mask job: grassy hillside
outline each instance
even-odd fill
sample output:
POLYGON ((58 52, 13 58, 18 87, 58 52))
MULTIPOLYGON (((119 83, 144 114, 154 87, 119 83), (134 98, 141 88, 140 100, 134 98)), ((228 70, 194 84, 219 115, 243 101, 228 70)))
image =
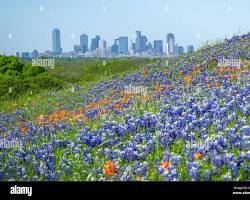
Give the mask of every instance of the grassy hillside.
POLYGON ((250 154, 249 150, 250 118, 250 84, 249 80, 250 64, 250 34, 230 38, 215 45, 202 48, 195 52, 170 59, 166 62, 146 60, 107 60, 106 65, 101 60, 95 61, 89 60, 83 62, 89 62, 86 67, 81 67, 80 61, 60 61, 55 71, 46 72, 56 79, 63 80, 67 83, 62 90, 48 90, 40 93, 23 96, 15 102, 9 101, 3 107, 6 112, 0 112, 0 139, 21 141, 22 147, 4 148, 0 153, 0 180, 69 181, 180 181, 250 181, 250 154), (241 59, 241 66, 218 66, 219 61, 224 57, 231 59, 241 59))

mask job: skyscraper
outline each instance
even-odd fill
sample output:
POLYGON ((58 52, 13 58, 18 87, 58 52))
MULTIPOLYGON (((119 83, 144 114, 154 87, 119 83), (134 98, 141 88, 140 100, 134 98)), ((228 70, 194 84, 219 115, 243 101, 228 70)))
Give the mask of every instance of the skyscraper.
POLYGON ((21 57, 25 59, 29 58, 30 56, 29 52, 22 52, 21 57))
POLYGON ((119 45, 119 39, 115 39, 114 44, 119 45))
POLYGON ((16 57, 19 58, 20 58, 20 52, 16 52, 16 57))
POLYGON ((95 35, 97 36, 91 40, 91 48, 90 46, 91 51, 93 51, 97 49, 98 47, 99 49, 99 44, 100 36, 99 35, 95 35))
POLYGON ((83 52, 82 46, 80 45, 74 45, 73 49, 74 47, 74 53, 76 54, 80 54, 78 53, 83 52))
POLYGON ((82 49, 83 54, 84 53, 88 51, 88 35, 84 34, 83 33, 80 37, 80 45, 82 49))
POLYGON ((194 46, 192 45, 188 45, 187 48, 187 53, 195 52, 194 51, 194 46))
POLYGON ((128 37, 119 37, 119 43, 118 48, 119 54, 127 54, 128 52, 128 37))
POLYGON ((154 51, 156 55, 162 55, 163 53, 163 41, 161 40, 154 40, 154 51))
POLYGON ((39 57, 39 54, 37 50, 36 49, 32 52, 31 53, 31 58, 35 58, 39 57))
POLYGON ((136 31, 135 47, 135 53, 141 53, 141 42, 142 44, 141 39, 141 32, 140 31, 136 31))
POLYGON ((178 46, 178 53, 179 55, 184 53, 184 48, 182 46, 178 46))
POLYGON ((175 54, 176 49, 175 44, 175 40, 174 35, 173 33, 169 33, 167 36, 167 56, 174 56, 175 54))
POLYGON ((59 29, 54 29, 52 32, 52 52, 56 55, 58 55, 62 53, 61 42, 60 37, 60 33, 59 29))
POLYGON ((133 43, 131 44, 131 48, 135 53, 135 43, 133 43))
POLYGON ((107 42, 104 40, 99 40, 98 55, 101 57, 106 57, 107 55, 107 42))
POLYGON ((146 36, 142 36, 141 39, 141 52, 146 52, 147 48, 147 37, 146 36))
POLYGON ((118 45, 117 44, 113 44, 111 47, 111 54, 113 55, 117 55, 118 53, 118 45))

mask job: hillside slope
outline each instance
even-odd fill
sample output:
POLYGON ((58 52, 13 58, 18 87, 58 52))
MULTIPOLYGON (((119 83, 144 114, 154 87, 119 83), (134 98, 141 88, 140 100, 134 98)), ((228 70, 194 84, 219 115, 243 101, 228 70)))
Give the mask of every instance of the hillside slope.
POLYGON ((0 127, 1 139, 22 141, 23 149, 3 149, 0 153, 0 180, 44 180, 48 181, 61 180, 79 180, 83 181, 102 180, 137 181, 141 180, 174 181, 204 180, 213 181, 224 180, 249 181, 250 153, 249 149, 250 125, 250 85, 249 81, 250 53, 250 34, 231 38, 214 46, 204 48, 194 53, 171 59, 166 63, 158 62, 154 64, 145 65, 144 69, 133 74, 109 81, 103 81, 86 90, 77 85, 70 91, 51 93, 51 105, 42 105, 50 108, 48 113, 43 113, 43 107, 36 110, 36 117, 29 116, 33 108, 28 104, 26 108, 10 113, 0 113, 0 127), (233 59, 241 59, 241 66, 217 66, 222 57, 233 59))

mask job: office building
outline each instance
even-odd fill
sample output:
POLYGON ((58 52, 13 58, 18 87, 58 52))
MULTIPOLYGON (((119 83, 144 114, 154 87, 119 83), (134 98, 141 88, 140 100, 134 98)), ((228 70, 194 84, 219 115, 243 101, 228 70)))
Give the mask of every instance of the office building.
POLYGON ((111 55, 118 55, 118 45, 117 44, 113 44, 111 47, 111 55))
POLYGON ((119 37, 119 41, 118 50, 119 54, 128 54, 128 37, 119 37))
POLYGON ((83 51, 82 47, 83 48, 81 45, 74 45, 74 53, 77 54, 84 52, 83 51))
POLYGON ((59 29, 54 29, 52 32, 52 52, 56 55, 58 55, 62 53, 61 42, 60 37, 60 33, 59 29))
POLYGON ((88 51, 88 35, 84 34, 83 34, 81 35, 80 36, 80 45, 82 49, 83 54, 84 53, 88 51))
POLYGON ((39 54, 37 50, 33 50, 35 51, 31 52, 31 56, 29 57, 34 58, 40 57, 39 56, 39 54))
POLYGON ((154 53, 157 55, 162 55, 163 53, 163 41, 161 40, 154 40, 154 53))
POLYGON ((194 46, 192 45, 188 45, 187 48, 187 53, 191 53, 194 52, 194 46))
POLYGON ((98 47, 99 49, 99 45, 100 37, 99 35, 95 35, 97 36, 91 40, 91 51, 93 51, 97 49, 98 47))
POLYGON ((135 53, 141 53, 141 45, 142 47, 141 42, 142 44, 141 39, 142 41, 141 36, 141 32, 140 31, 136 31, 135 47, 135 53))
POLYGON ((176 48, 174 35, 173 33, 169 33, 167 36, 167 42, 166 40, 167 44, 167 47, 166 52, 168 57, 175 56, 176 54, 176 48))
POLYGON ((22 52, 21 57, 25 59, 28 59, 30 57, 29 52, 22 52))
POLYGON ((182 46, 178 46, 178 54, 180 55, 184 53, 184 48, 182 46))
POLYGON ((20 52, 16 52, 16 57, 19 58, 20 58, 20 52))
POLYGON ((99 40, 99 48, 97 49, 98 51, 98 56, 102 57, 106 57, 107 55, 107 42, 104 40, 99 40))
POLYGON ((142 36, 141 39, 141 52, 146 52, 147 50, 147 37, 146 36, 142 36))

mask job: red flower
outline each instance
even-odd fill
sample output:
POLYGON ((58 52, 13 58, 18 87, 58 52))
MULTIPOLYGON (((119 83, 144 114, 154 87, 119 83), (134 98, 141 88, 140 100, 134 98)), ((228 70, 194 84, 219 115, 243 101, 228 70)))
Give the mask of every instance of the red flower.
POLYGON ((168 161, 162 161, 160 164, 160 168, 166 169, 167 168, 171 165, 170 164, 168 161))
POLYGON ((104 175, 109 176, 111 176, 115 174, 116 172, 116 165, 111 161, 106 161, 105 165, 104 166, 104 175))

